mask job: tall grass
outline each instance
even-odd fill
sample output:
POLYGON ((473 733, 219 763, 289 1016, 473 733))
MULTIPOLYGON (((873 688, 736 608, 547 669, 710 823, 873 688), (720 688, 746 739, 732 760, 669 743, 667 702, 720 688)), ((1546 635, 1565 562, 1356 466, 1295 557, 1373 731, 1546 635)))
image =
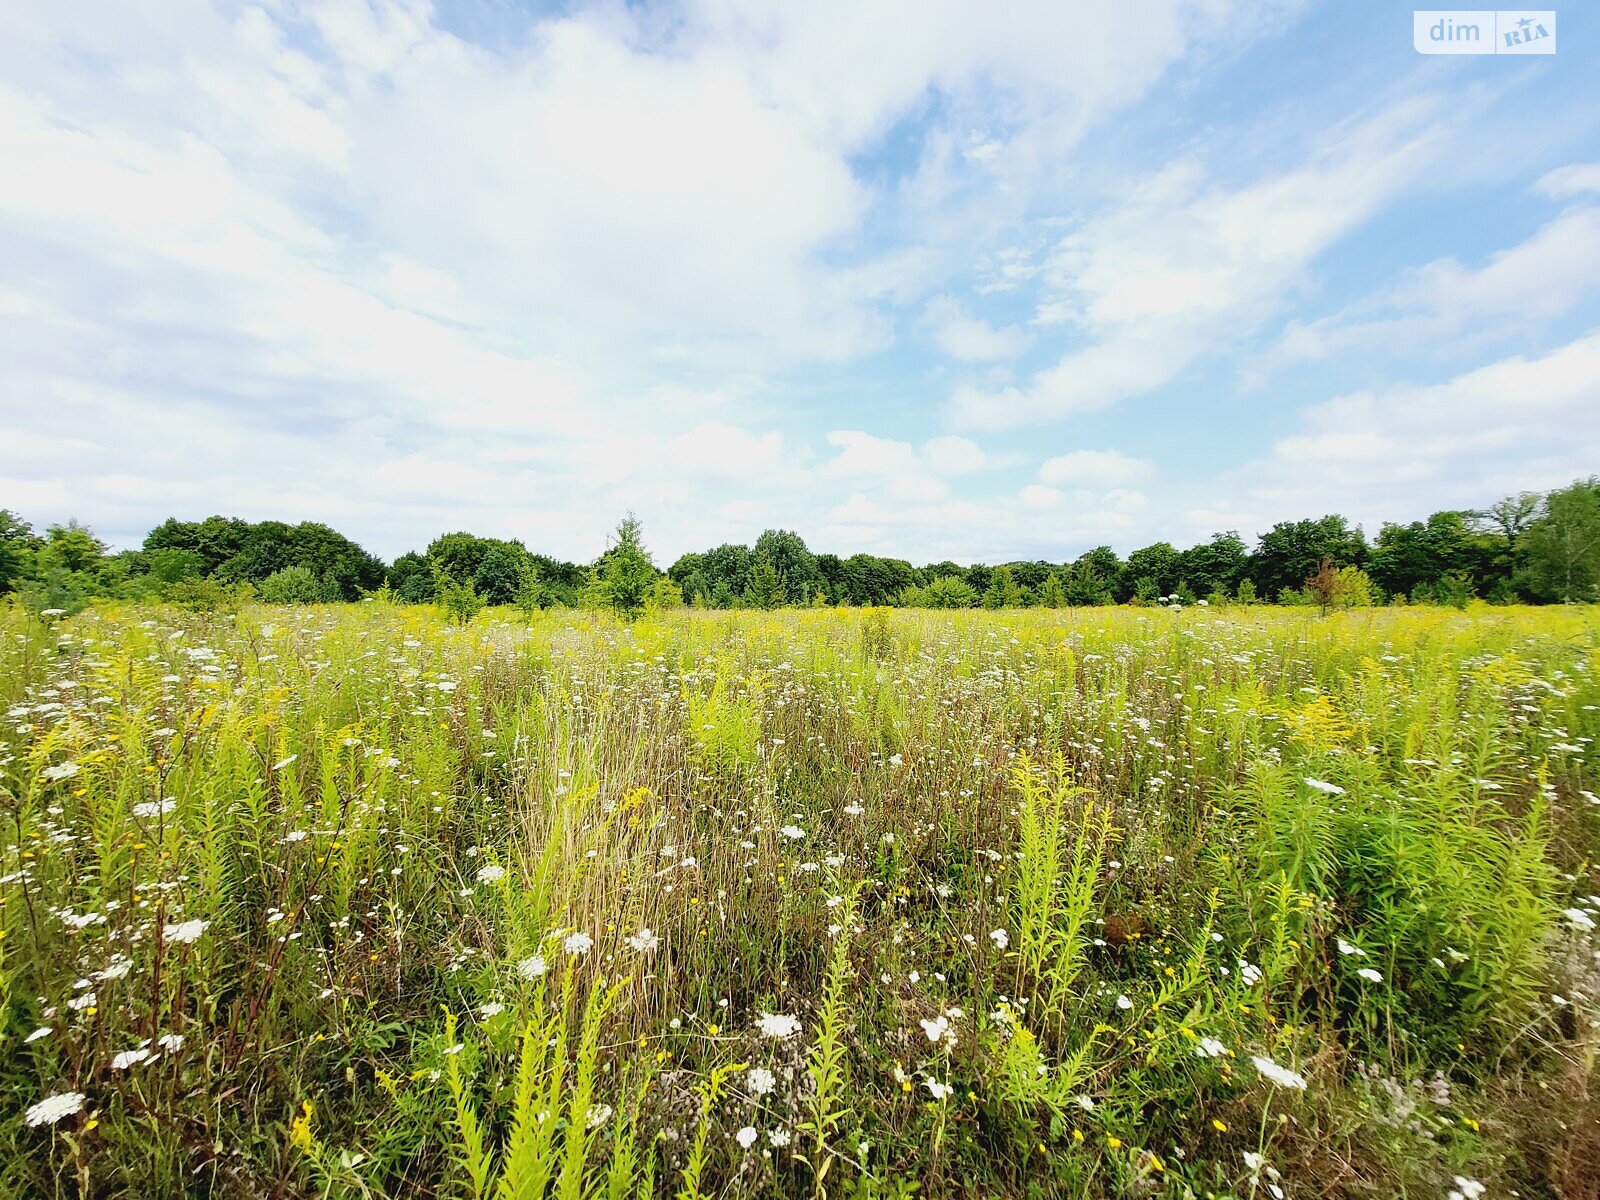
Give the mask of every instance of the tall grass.
POLYGON ((1197 1195, 1446 1193, 1457 1175, 1520 1194, 1584 1194, 1585 1130, 1598 1125, 1600 814, 1592 741, 1600 732, 1596 613, 1586 609, 1389 610, 1317 618, 1280 610, 666 613, 630 625, 571 611, 450 623, 434 611, 375 603, 211 615, 107 606, 58 623, 0 610, 0 1196, 624 1197, 1197 1195))

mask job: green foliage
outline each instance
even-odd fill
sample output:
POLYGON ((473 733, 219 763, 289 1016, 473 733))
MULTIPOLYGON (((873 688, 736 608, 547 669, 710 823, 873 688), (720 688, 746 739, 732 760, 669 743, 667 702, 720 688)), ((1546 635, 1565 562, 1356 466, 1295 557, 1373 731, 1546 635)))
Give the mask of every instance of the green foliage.
POLYGON ((787 589, 771 557, 763 553, 757 553, 743 597, 746 607, 761 609, 773 609, 783 604, 787 589))
POLYGON ((317 577, 307 566, 294 566, 280 569, 262 580, 258 589, 259 596, 265 603, 282 604, 306 604, 336 602, 339 598, 337 587, 317 577))
POLYGON ((634 618, 643 611, 650 598, 658 573, 642 543, 643 525, 631 512, 618 525, 610 546, 595 566, 594 593, 599 603, 626 619, 634 618))
POLYGON ((1519 542, 1525 559, 1523 578, 1530 593, 1541 599, 1564 602, 1600 600, 1600 478, 1592 477, 1548 494, 1542 515, 1528 525, 1519 542))

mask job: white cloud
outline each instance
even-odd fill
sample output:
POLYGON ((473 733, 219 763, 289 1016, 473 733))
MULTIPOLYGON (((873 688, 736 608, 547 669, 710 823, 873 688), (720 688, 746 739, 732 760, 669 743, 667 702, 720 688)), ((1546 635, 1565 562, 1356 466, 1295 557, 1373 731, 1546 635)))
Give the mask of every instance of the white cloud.
POLYGON ((1435 105, 1422 100, 1402 102, 1340 130, 1324 132, 1303 164, 1234 190, 1210 183, 1197 161, 1179 160, 1139 184, 1112 209, 1087 221, 1053 248, 1044 270, 1048 288, 1036 319, 1045 326, 1071 325, 1084 343, 1024 383, 995 391, 967 385, 955 389, 949 407, 950 422, 958 429, 999 429, 1052 421, 1099 410, 1167 383, 1204 356, 1225 348, 1277 311, 1315 258, 1407 184, 1423 166, 1451 123, 1438 117, 1435 105))
POLYGON ((1540 194, 1557 199, 1566 199, 1586 193, 1600 193, 1600 163, 1578 163, 1561 167, 1547 173, 1535 183, 1534 190, 1540 194))
POLYGON ((932 328, 935 342, 946 356, 965 362, 996 360, 1014 358, 1026 348, 1030 339, 1026 330, 1011 325, 996 329, 988 321, 969 315, 955 299, 941 295, 930 302, 923 316, 932 328))
POLYGON ((1450 258, 1436 260, 1408 273, 1398 284, 1333 316, 1306 324, 1292 321, 1269 361, 1275 364, 1384 350, 1409 360, 1447 350, 1478 347, 1485 343, 1524 335, 1546 321, 1564 315, 1600 290, 1600 208, 1578 207, 1561 213, 1524 241, 1495 254, 1476 270, 1450 258))
POLYGON ((1442 508, 1479 507, 1507 491, 1558 486, 1593 472, 1600 455, 1600 331, 1594 331, 1540 357, 1511 356, 1434 385, 1400 385, 1351 393, 1309 408, 1304 415, 1301 431, 1277 440, 1267 457, 1224 475, 1221 481, 1233 499, 1226 507, 1236 515, 1247 498, 1257 532, 1275 520, 1340 511, 1375 532, 1381 521, 1422 516, 1442 508))
POLYGON ((1082 489, 1099 490, 1126 487, 1149 481, 1156 473, 1155 464, 1147 460, 1129 456, 1117 450, 1080 450, 1048 459, 1039 467, 1038 478, 1045 484, 1082 489))

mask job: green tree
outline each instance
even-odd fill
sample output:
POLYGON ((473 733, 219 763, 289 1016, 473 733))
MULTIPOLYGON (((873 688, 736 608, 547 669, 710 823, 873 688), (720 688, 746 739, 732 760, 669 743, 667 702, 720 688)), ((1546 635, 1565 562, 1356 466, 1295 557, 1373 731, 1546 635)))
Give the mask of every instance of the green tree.
POLYGON ((524 555, 518 564, 518 574, 517 583, 512 602, 523 615, 525 619, 530 619, 544 605, 545 593, 538 565, 532 560, 531 556, 524 555))
POLYGON ((1523 576, 1528 591, 1541 599, 1564 602, 1591 602, 1600 600, 1600 477, 1590 477, 1548 494, 1542 515, 1530 524, 1519 540, 1524 561, 1523 576))
POLYGON ((1052 570, 1040 586, 1037 593, 1038 606, 1055 609, 1065 607, 1068 602, 1066 587, 1059 573, 1052 570))
POLYGON ((40 544, 29 523, 10 510, 0 509, 0 594, 15 591, 31 570, 34 555, 40 544))
POLYGON ((1346 565, 1365 565, 1367 544, 1359 528, 1351 528, 1344 517, 1331 514, 1322 518, 1280 522, 1261 537, 1250 561, 1250 573, 1260 594, 1275 595, 1285 589, 1299 589, 1308 577, 1318 571, 1323 557, 1331 558, 1335 568, 1346 565))
POLYGON ((631 511, 618 525, 608 548, 596 565, 598 592, 603 603, 624 618, 632 619, 642 612, 649 598, 658 573, 644 544, 642 524, 631 511))
POLYGON ((290 566, 275 572, 259 583, 258 594, 263 602, 277 604, 309 604, 322 602, 327 599, 323 584, 309 568, 304 566, 290 566))
POLYGON ((1121 594, 1124 598, 1135 597, 1145 602, 1164 597, 1176 591, 1179 580, 1180 566, 1179 552, 1168 542, 1159 542, 1132 552, 1121 570, 1121 594))
POLYGON ((988 588, 983 595, 983 603, 986 608, 995 609, 1019 607, 1023 604, 1023 591, 1016 582, 1009 566, 999 566, 992 571, 988 588))
POLYGON ((781 606, 784 600, 784 588, 783 581, 772 559, 767 554, 757 554, 744 597, 746 603, 750 608, 771 609, 781 606))
POLYGON ((787 530, 766 530, 753 547, 756 558, 767 555, 782 582, 784 601, 792 605, 804 604, 817 589, 825 584, 816 559, 798 534, 787 530))
POLYGON ((978 595, 960 575, 951 574, 938 576, 921 589, 921 602, 925 607, 944 609, 966 608, 975 607, 979 599, 978 595))
POLYGON ((516 543, 495 540, 488 544, 472 577, 474 588, 487 604, 500 605, 513 603, 523 580, 523 569, 528 560, 527 551, 516 543))

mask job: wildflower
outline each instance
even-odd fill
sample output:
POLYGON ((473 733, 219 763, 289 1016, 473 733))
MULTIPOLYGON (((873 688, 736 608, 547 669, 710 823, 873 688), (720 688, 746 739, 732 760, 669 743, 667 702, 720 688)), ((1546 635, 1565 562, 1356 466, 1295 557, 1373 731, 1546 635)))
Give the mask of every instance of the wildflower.
POLYGON ((1447 1194, 1448 1200, 1478 1200, 1486 1193, 1486 1185, 1475 1179, 1457 1175, 1452 1178, 1455 1185, 1447 1194))
POLYGON ((948 1099, 953 1093, 953 1086, 940 1082, 930 1076, 925 1081, 925 1086, 935 1101, 942 1101, 948 1099))
POLYGON ((936 1043, 948 1032, 949 1022, 945 1016, 941 1015, 934 1020, 922 1020, 918 1022, 930 1042, 936 1043))
POLYGON ((1338 950, 1341 955, 1348 956, 1365 957, 1365 952, 1357 946, 1341 938, 1337 938, 1336 942, 1338 950))
POLYGON ((542 955, 535 954, 518 962, 517 971, 520 976, 527 980, 537 979, 547 971, 547 964, 542 955))
POLYGON ((1384 980, 1382 974, 1374 968, 1366 967, 1358 970, 1357 973, 1360 977, 1374 983, 1380 983, 1384 980))
POLYGON ((593 938, 586 933, 579 931, 567 935, 563 941, 563 949, 568 955, 580 956, 588 953, 593 946, 593 938))
POLYGON ((1213 1037, 1203 1037, 1195 1047, 1196 1056, 1207 1058, 1214 1058, 1227 1054, 1227 1048, 1223 1043, 1213 1037))
POLYGON ((659 944, 659 937, 648 928, 644 926, 635 934, 627 938, 627 944, 638 953, 645 954, 653 952, 659 944))
POLYGON ((76 1114, 82 1110, 86 1095, 78 1092, 65 1092, 53 1095, 42 1100, 29 1107, 25 1113, 24 1120, 26 1125, 31 1128, 47 1125, 53 1125, 68 1116, 76 1114))
POLYGON ((160 801, 146 801, 133 805, 132 812, 134 816, 142 819, 160 816, 173 812, 176 806, 176 801, 171 799, 165 799, 160 801))
POLYGON ((1252 1062, 1260 1073, 1278 1086, 1304 1090, 1307 1085, 1305 1078, 1299 1074, 1278 1064, 1270 1058, 1262 1056, 1252 1056, 1252 1062))
POLYGON ((150 1050, 146 1046, 123 1051, 114 1056, 111 1064, 112 1070, 125 1070, 150 1060, 153 1056, 150 1050))
POLYGON ((801 1022, 793 1015, 763 1013, 757 1022, 757 1027, 763 1036, 777 1040, 786 1039, 800 1032, 802 1028, 801 1022))
POLYGON ((52 1034, 54 1030, 49 1026, 44 1026, 33 1030, 24 1040, 24 1044, 30 1044, 52 1034))
POLYGON ((292 764, 297 760, 298 754, 292 754, 274 764, 271 769, 274 772, 280 771, 292 764))
POLYGON ((80 770, 80 764, 74 761, 69 760, 44 768, 41 772, 41 778, 48 782, 58 782, 75 776, 80 770))
POLYGON ((788 1146, 791 1140, 791 1134, 786 1130, 771 1130, 768 1135, 768 1140, 770 1145, 775 1148, 782 1148, 788 1146))
POLYGON ((781 828, 780 833, 785 837, 792 840, 798 840, 803 839, 806 835, 806 831, 799 827, 794 825, 786 825, 781 828))
POLYGON ((594 1130, 609 1120, 614 1111, 611 1105, 604 1104, 589 1105, 586 1116, 586 1129, 594 1130))
POLYGON ((312 1130, 314 1111, 312 1103, 306 1100, 302 1105, 302 1112, 291 1120, 289 1132, 290 1144, 308 1154, 315 1144, 315 1138, 312 1130))
POLYGON ((505 868, 497 864, 486 864, 478 869, 475 877, 478 883, 490 884, 500 881, 506 874, 505 868))
POLYGON ((168 1033, 160 1036, 157 1040, 157 1044, 165 1053, 174 1054, 181 1050, 184 1044, 185 1039, 183 1035, 174 1033, 168 1033))
POLYGON ((1253 1173, 1258 1173, 1265 1164, 1265 1157, 1257 1152, 1247 1151, 1243 1153, 1243 1159, 1247 1169, 1253 1173))
POLYGON ((1592 931, 1597 927, 1594 921, 1583 909, 1575 908, 1564 909, 1564 914, 1571 926, 1576 929, 1585 932, 1592 931))
POLYGON ((1133 1002, 1124 994, 1119 994, 1116 1001, 1116 1006, 1121 1010, 1125 1011, 1130 1010, 1133 1006, 1133 1002))
POLYGON ((999 950, 1003 951, 1007 949, 1009 944, 1009 935, 1006 929, 1000 928, 990 932, 989 937, 995 944, 999 950))
POLYGON ((758 1138, 757 1130, 752 1126, 745 1126, 735 1133, 735 1139, 742 1148, 746 1150, 750 1149, 758 1138))
POLYGON ((505 1006, 497 1002, 488 1002, 479 1007, 480 1020, 489 1020, 505 1011, 505 1006))
POLYGON ((1345 789, 1337 785, 1310 777, 1304 777, 1303 782, 1308 786, 1329 795, 1340 795, 1345 794, 1345 789))
POLYGON ((861 804, 854 802, 844 807, 843 811, 851 817, 864 815, 865 809, 861 804))
POLYGON ((168 941, 181 944, 189 944, 198 940, 210 922, 195 919, 178 923, 168 923, 163 926, 163 937, 168 941))
POLYGON ((748 1088, 753 1095, 762 1096, 769 1094, 774 1090, 776 1081, 773 1072, 765 1068, 757 1067, 749 1070, 745 1077, 748 1088))
POLYGON ((1239 963, 1240 977, 1246 986, 1254 986, 1262 977, 1259 967, 1241 959, 1239 963))

